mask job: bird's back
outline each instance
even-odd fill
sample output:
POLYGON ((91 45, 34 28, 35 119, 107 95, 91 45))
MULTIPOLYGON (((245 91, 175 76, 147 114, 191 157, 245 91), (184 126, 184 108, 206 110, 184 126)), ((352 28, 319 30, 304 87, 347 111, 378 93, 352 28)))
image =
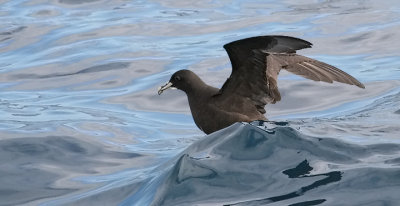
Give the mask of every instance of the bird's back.
POLYGON ((218 93, 219 89, 210 86, 209 90, 199 95, 198 92, 196 96, 188 95, 189 103, 192 115, 195 122, 198 127, 207 134, 211 133, 231 125, 236 122, 249 122, 257 120, 266 120, 265 116, 259 112, 254 104, 250 99, 244 98, 240 96, 234 95, 225 96, 218 93))

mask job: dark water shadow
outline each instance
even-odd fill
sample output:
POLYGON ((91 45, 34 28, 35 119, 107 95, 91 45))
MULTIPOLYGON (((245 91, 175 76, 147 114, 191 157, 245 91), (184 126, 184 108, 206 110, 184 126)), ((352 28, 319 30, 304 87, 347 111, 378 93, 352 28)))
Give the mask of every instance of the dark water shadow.
POLYGON ((76 5, 80 4, 91 3, 100 1, 102 0, 59 0, 58 2, 63 4, 76 5))
POLYGON ((141 156, 140 154, 109 151, 105 150, 101 145, 92 144, 69 136, 49 136, 47 137, 33 137, 8 139, 0 140, 0 174, 3 176, 0 179, 0 205, 13 205, 22 204, 45 198, 55 197, 70 193, 78 190, 77 186, 60 185, 55 183, 67 177, 81 174, 97 174, 104 167, 114 167, 119 165, 118 160, 125 159, 133 159, 141 156))
POLYGON ((0 32, 0 36, 8 35, 12 35, 16 33, 20 32, 26 29, 28 27, 26 26, 19 26, 19 27, 12 29, 8 31, 0 32))
MULTIPOLYGON (((298 197, 305 194, 308 191, 331 183, 340 181, 342 179, 342 175, 340 171, 335 171, 323 174, 313 175, 307 175, 313 168, 309 164, 307 160, 305 160, 294 168, 283 171, 284 174, 288 175, 289 178, 304 178, 308 177, 327 176, 320 180, 316 181, 309 185, 304 186, 297 190, 283 195, 271 197, 259 200, 255 200, 225 205, 228 206, 253 205, 262 205, 298 197)), ((319 200, 314 200, 300 203, 290 204, 293 205, 315 205, 320 204, 326 201, 324 198, 319 200)))
POLYGON ((27 73, 17 74, 11 75, 12 78, 17 79, 42 79, 59 77, 63 77, 76 75, 83 74, 93 73, 97 72, 112 71, 129 68, 130 64, 129 62, 113 62, 111 63, 110 63, 89 67, 76 72, 68 73, 62 73, 64 74, 56 73, 52 74, 40 75, 32 73, 27 73))
POLYGON ((400 153, 400 145, 392 144, 357 145, 330 138, 320 138, 307 136, 290 127, 287 123, 269 123, 259 126, 260 122, 252 124, 237 124, 212 134, 196 142, 170 162, 155 169, 161 174, 150 181, 120 205, 193 205, 200 204, 223 205, 311 205, 328 204, 341 205, 360 205, 378 200, 376 195, 372 195, 364 197, 353 197, 350 191, 358 192, 365 190, 365 193, 383 195, 386 205, 400 200, 394 191, 400 189, 400 179, 395 175, 400 173, 400 168, 395 165, 400 153), (372 164, 367 163, 376 156, 382 156, 381 160, 372 164))

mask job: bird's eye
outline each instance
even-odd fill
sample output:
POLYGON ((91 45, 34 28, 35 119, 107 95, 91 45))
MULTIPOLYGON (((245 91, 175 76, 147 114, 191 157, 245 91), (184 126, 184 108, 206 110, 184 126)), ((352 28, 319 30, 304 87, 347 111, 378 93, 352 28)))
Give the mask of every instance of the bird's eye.
POLYGON ((180 76, 176 76, 173 78, 177 81, 180 81, 181 79, 181 77, 180 76))

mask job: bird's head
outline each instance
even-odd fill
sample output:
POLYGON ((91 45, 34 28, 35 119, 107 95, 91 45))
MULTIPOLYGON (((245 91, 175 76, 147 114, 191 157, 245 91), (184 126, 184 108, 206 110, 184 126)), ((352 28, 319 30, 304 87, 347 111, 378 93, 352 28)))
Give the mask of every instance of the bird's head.
POLYGON ((164 91, 170 88, 175 88, 183 91, 187 93, 192 87, 193 83, 197 81, 201 81, 202 82, 198 76, 196 74, 189 70, 179 70, 172 75, 169 81, 165 85, 160 87, 158 90, 158 94, 161 95, 163 91, 164 91))

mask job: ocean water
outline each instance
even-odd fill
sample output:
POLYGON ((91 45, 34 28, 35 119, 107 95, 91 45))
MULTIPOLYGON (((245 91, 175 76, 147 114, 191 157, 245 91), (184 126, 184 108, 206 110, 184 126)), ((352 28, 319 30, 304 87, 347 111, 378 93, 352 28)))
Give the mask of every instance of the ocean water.
POLYGON ((236 205, 400 205, 400 2, 395 0, 381 1, 364 0, 350 1, 339 0, 325 1, 317 0, 295 1, 258 0, 185 1, 155 0, 151 1, 103 0, 0 0, 0 205, 236 205), (220 87, 230 74, 230 62, 222 46, 230 41, 258 35, 286 35, 298 37, 312 42, 314 46, 298 53, 335 65, 365 83, 365 89, 337 83, 331 84, 315 82, 282 72, 278 81, 283 101, 266 107, 270 122, 237 123, 228 128, 206 136, 194 125, 184 93, 176 90, 157 95, 157 88, 165 83, 174 72, 181 69, 190 69, 211 85, 220 87))

